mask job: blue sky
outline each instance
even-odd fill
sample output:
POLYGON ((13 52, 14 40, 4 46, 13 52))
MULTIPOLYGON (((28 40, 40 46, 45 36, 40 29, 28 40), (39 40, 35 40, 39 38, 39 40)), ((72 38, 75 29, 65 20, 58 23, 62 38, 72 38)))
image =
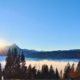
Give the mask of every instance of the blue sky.
POLYGON ((76 49, 80 49, 80 0, 0 0, 0 41, 4 41, 5 45, 10 45, 14 43, 16 43, 20 48, 33 49, 40 51, 41 50, 47 51, 58 50, 63 50, 76 49))

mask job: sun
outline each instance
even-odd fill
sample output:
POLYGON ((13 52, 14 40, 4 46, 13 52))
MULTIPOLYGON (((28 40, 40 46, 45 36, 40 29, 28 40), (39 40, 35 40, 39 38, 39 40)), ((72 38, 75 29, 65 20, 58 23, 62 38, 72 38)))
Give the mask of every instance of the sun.
POLYGON ((0 47, 3 47, 5 45, 4 41, 0 41, 0 47))

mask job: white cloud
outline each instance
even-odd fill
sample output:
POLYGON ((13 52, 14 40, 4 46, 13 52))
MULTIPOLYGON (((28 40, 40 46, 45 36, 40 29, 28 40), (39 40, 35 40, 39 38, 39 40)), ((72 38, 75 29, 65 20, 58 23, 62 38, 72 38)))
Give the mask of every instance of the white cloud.
MULTIPOLYGON (((26 66, 29 66, 31 63, 32 67, 35 66, 36 66, 36 69, 40 69, 40 71, 43 64, 47 64, 50 69, 50 65, 52 65, 54 70, 57 68, 60 73, 61 68, 64 73, 64 69, 68 62, 60 61, 61 62, 57 61, 53 61, 43 60, 41 61, 26 61, 26 66)), ((74 62, 75 65, 75 69, 78 63, 78 62, 71 61, 69 62, 71 66, 74 62)), ((6 63, 5 61, 1 61, 0 64, 1 62, 2 67, 3 69, 6 63)))
POLYGON ((6 63, 6 61, 2 61, 0 62, 1 64, 2 69, 3 69, 6 63))

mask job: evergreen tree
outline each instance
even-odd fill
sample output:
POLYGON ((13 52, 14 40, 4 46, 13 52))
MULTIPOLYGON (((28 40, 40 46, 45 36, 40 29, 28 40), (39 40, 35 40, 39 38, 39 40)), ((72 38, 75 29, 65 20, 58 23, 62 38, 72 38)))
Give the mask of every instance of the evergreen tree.
POLYGON ((17 49, 15 48, 13 52, 15 54, 13 54, 15 58, 17 57, 18 53, 17 49))
POLYGON ((12 56, 13 60, 12 69, 12 77, 13 79, 17 79, 19 77, 17 75, 18 71, 18 67, 17 67, 19 63, 18 60, 19 62, 18 57, 18 52, 16 48, 15 48, 13 49, 12 50, 12 56))
POLYGON ((25 60, 25 58, 23 52, 22 53, 21 58, 21 62, 24 62, 25 60))
POLYGON ((32 69, 31 65, 29 65, 26 78, 28 79, 32 79, 32 69))
POLYGON ((36 79, 41 79, 41 72, 38 70, 37 72, 36 79))
POLYGON ((74 77, 80 80, 80 61, 79 61, 76 69, 74 73, 74 77))
POLYGON ((22 74, 22 79, 25 79, 27 75, 27 67, 24 65, 26 65, 25 58, 23 53, 22 51, 21 60, 21 72, 23 75, 22 74))
POLYGON ((16 73, 15 75, 17 79, 20 79, 21 75, 20 76, 21 71, 20 66, 20 53, 19 53, 16 60, 16 65, 15 69, 16 73), (17 74, 18 74, 18 75, 17 76, 17 74))
POLYGON ((0 80, 1 80, 2 76, 2 74, 1 63, 0 64, 0 80))
POLYGON ((35 65, 32 69, 32 79, 35 79, 36 77, 36 72, 35 65))
POLYGON ((48 78, 48 72, 49 74, 48 70, 48 66, 46 65, 42 65, 42 79, 44 79, 48 78))
POLYGON ((70 64, 68 63, 64 70, 64 78, 67 79, 70 77, 70 64))
POLYGON ((49 73, 48 70, 49 70, 47 64, 45 67, 45 80, 47 78, 49 73))
POLYGON ((55 73, 56 79, 59 79, 59 75, 57 67, 56 69, 56 75, 55 73))
POLYGON ((12 70, 11 70, 13 62, 12 59, 13 61, 11 54, 11 49, 9 49, 7 54, 6 63, 4 70, 4 79, 11 79, 12 70))
POLYGON ((4 79, 16 79, 20 77, 18 76, 20 72, 20 56, 16 55, 18 54, 16 47, 14 50, 13 48, 11 52, 11 49, 9 49, 7 54, 6 63, 3 73, 4 75, 4 79))
POLYGON ((55 78, 55 74, 52 66, 51 64, 49 74, 49 79, 54 79, 55 78))
POLYGON ((74 78, 74 63, 73 63, 71 68, 70 71, 70 77, 73 78, 74 78))

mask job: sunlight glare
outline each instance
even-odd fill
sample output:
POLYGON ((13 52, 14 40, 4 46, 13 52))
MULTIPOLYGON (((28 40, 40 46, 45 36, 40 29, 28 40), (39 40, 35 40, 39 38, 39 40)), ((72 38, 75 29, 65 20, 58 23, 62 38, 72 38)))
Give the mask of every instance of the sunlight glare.
POLYGON ((1 41, 0 39, 0 47, 3 47, 5 45, 4 41, 1 41))

